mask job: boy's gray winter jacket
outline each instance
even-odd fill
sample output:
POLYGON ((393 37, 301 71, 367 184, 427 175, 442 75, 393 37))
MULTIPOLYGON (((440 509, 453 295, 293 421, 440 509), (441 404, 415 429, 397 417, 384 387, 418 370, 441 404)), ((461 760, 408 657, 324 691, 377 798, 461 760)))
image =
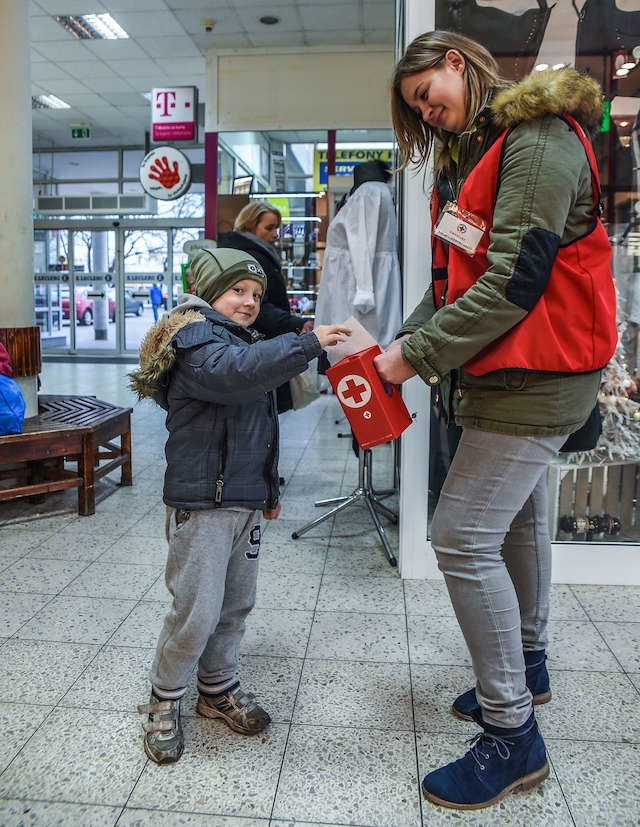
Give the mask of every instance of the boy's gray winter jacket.
POLYGON ((140 397, 151 397, 167 411, 166 426, 169 433, 165 449, 167 465, 164 483, 163 500, 170 507, 199 510, 217 507, 246 507, 259 510, 272 509, 278 504, 278 424, 273 389, 302 371, 322 350, 314 333, 284 335, 271 340, 256 340, 256 334, 237 325, 215 311, 197 297, 188 296, 147 333, 140 350, 140 369, 131 373, 131 384, 140 397))

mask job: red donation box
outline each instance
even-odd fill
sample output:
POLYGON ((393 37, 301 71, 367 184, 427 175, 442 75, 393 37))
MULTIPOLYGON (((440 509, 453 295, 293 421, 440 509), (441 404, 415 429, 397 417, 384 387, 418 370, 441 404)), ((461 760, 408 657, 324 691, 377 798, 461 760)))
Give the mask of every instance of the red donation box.
POLYGON ((412 420, 397 387, 383 383, 374 367, 373 360, 382 350, 376 345, 343 359, 327 369, 326 375, 347 417, 352 430, 360 447, 365 449, 394 440, 411 424, 412 420))

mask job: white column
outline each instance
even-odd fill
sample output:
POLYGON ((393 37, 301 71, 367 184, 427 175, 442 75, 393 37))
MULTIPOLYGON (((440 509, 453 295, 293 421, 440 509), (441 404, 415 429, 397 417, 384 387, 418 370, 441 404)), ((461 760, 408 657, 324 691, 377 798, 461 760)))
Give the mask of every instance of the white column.
MULTIPOLYGON (((93 313, 94 336, 95 341, 106 341, 108 337, 108 322, 109 324, 107 285, 104 281, 93 283, 93 292, 97 294, 103 291, 104 295, 100 297, 96 295, 93 299, 94 315, 93 313)), ((108 272, 108 233, 103 231, 96 231, 91 234, 92 243, 91 248, 91 271, 96 272, 108 272)))
MULTIPOLYGON (((0 0, 0 78, 0 112, 2 116, 2 128, 0 132, 0 155, 2 170, 2 183, 0 187, 0 327, 33 327, 34 320, 32 181, 32 122, 31 113, 28 3, 23 0, 0 0)), ((27 407, 26 416, 37 414, 37 398, 36 377, 15 378, 20 385, 27 407)))
MULTIPOLYGON (((430 391, 422 380, 416 377, 403 384, 403 396, 410 412, 416 415, 414 423, 402 436, 399 536, 399 568, 401 576, 406 579, 441 577, 427 537, 429 453, 430 391)), ((430 279, 430 222, 429 203, 431 178, 430 169, 425 181, 423 174, 408 169, 403 174, 402 211, 402 236, 404 303, 404 318, 411 312, 423 296, 430 279)), ((402 6, 399 18, 404 24, 399 41, 401 53, 418 34, 435 29, 435 0, 398 0, 402 6)))

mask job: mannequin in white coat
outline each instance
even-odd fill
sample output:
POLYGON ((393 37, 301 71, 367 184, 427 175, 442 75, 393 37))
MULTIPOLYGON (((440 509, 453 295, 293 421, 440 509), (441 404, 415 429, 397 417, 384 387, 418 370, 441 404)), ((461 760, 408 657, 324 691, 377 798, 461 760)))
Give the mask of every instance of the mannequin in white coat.
POLYGON ((395 209, 387 181, 392 177, 385 163, 375 160, 354 167, 354 185, 345 204, 335 216, 328 228, 321 280, 316 306, 315 323, 320 324, 341 321, 353 315, 383 348, 390 344, 401 324, 401 279, 397 249, 397 226, 395 209))

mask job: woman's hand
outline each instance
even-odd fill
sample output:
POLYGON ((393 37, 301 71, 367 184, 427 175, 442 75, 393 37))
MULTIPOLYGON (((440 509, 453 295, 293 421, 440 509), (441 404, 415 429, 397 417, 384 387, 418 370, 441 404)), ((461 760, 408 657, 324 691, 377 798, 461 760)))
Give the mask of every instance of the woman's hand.
POLYGON ((341 324, 334 324, 332 325, 321 325, 314 328, 313 331, 323 348, 332 346, 340 342, 346 341, 346 338, 351 335, 351 329, 341 324))
POLYGON ((416 375, 416 371, 411 366, 404 358, 401 351, 401 343, 411 335, 408 334, 390 344, 388 348, 374 358, 374 366, 382 380, 394 384, 399 384, 416 375))
POLYGON ((314 323, 312 319, 308 319, 310 320, 305 321, 301 329, 303 333, 304 332, 308 332, 312 331, 314 327, 314 323))
POLYGON ((265 520, 274 520, 278 518, 280 514, 281 509, 281 505, 279 503, 275 508, 271 509, 264 510, 262 513, 265 520))

